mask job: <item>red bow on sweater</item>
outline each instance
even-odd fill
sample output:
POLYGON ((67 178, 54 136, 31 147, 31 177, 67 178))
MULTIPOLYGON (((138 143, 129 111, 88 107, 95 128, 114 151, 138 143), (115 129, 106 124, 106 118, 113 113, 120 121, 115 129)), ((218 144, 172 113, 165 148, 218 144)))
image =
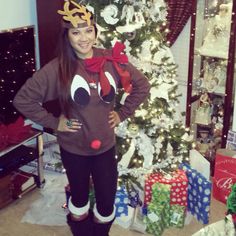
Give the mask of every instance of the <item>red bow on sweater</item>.
POLYGON ((128 63, 128 58, 125 54, 121 54, 125 48, 124 44, 118 42, 117 41, 112 50, 112 56, 107 56, 90 58, 85 60, 86 69, 92 72, 99 72, 100 74, 100 82, 103 94, 103 96, 108 95, 110 91, 111 87, 109 82, 103 70, 103 67, 106 61, 112 61, 113 64, 116 70, 120 77, 122 86, 124 88, 125 92, 130 93, 132 88, 131 81, 130 73, 127 71, 122 69, 118 64, 118 63, 125 64, 123 63, 128 63))

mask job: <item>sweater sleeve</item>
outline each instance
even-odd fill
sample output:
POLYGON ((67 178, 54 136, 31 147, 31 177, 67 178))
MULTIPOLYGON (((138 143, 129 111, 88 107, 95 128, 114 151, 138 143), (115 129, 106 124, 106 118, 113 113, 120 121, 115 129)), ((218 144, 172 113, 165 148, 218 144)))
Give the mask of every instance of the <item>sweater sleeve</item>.
POLYGON ((123 121, 130 116, 134 114, 135 111, 142 102, 148 97, 150 88, 150 85, 147 79, 144 74, 143 74, 130 63, 128 63, 125 69, 130 72, 132 86, 132 90, 130 94, 126 97, 124 104, 120 109, 118 112, 121 121, 123 121))
POLYGON ((42 103, 55 99, 58 97, 57 93, 58 65, 55 60, 50 62, 37 72, 33 74, 32 78, 29 78, 17 93, 13 101, 13 104, 19 112, 23 114, 27 118, 44 127, 54 129, 58 128, 59 119, 55 117, 44 108, 42 107, 42 103))

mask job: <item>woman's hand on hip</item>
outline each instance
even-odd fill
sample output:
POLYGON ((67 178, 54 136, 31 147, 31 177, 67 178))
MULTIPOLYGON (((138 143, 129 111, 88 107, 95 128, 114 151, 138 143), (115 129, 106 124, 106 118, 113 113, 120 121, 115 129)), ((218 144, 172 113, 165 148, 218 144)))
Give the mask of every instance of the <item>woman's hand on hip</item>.
POLYGON ((63 115, 62 114, 59 118, 59 122, 57 130, 63 132, 79 132, 77 131, 81 128, 82 124, 76 119, 69 119, 67 118, 63 115))
POLYGON ((112 110, 109 114, 109 123, 111 128, 113 128, 118 125, 121 121, 119 116, 117 112, 113 111, 112 110))

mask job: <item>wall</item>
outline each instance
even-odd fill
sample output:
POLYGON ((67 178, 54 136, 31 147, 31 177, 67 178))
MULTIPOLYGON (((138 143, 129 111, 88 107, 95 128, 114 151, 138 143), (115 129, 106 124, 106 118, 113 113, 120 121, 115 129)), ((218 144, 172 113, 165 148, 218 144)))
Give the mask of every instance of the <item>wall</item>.
POLYGON ((0 31, 28 26, 30 26, 34 25, 35 26, 35 30, 36 38, 35 36, 36 52, 36 64, 38 69, 39 67, 39 52, 38 48, 37 31, 37 22, 36 5, 36 1, 34 0, 0 0, 0 10, 1 8, 0 17, 0 31))
POLYGON ((171 50, 173 54, 175 60, 178 66, 177 72, 178 76, 177 75, 177 80, 179 84, 178 90, 178 94, 179 93, 183 95, 179 98, 180 104, 180 108, 181 112, 185 112, 186 110, 186 103, 187 89, 188 69, 189 48, 190 28, 190 19, 185 26, 183 30, 174 44, 172 45, 171 50))

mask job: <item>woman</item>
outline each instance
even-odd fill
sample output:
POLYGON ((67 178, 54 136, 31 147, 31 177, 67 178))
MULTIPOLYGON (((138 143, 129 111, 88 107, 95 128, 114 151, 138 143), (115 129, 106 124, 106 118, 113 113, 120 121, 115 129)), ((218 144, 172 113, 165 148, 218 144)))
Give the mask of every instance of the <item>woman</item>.
POLYGON ((114 203, 117 184, 117 165, 115 155, 115 142, 114 127, 134 113, 135 109, 142 103, 149 93, 150 86, 145 77, 127 61, 127 57, 122 53, 123 45, 119 43, 111 50, 94 48, 97 32, 93 16, 85 7, 72 1, 65 1, 63 11, 57 11, 63 16, 62 29, 62 38, 58 57, 50 62, 34 74, 23 86, 17 94, 14 100, 15 107, 28 118, 45 127, 55 129, 60 147, 62 162, 65 168, 71 191, 71 196, 68 206, 70 213, 67 217, 72 233, 77 236, 102 235, 107 235, 115 216, 115 210, 114 203), (40 104, 53 99, 60 99, 61 117, 55 117, 44 109, 40 104), (129 93, 123 105, 118 112, 114 111, 114 103, 117 86, 123 86, 124 90, 129 93), (90 175, 93 181, 96 201, 93 211, 89 211, 89 185, 90 175))

